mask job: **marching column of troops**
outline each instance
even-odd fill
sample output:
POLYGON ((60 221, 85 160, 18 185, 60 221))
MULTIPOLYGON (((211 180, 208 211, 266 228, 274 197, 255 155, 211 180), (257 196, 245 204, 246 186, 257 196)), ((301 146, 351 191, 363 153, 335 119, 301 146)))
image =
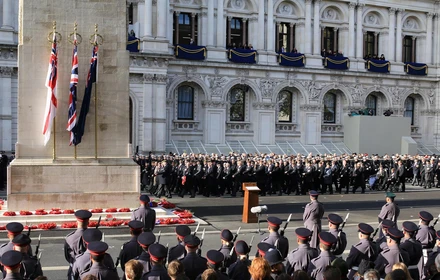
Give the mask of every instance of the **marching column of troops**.
MULTIPOLYGON (((425 211, 419 211, 419 226, 410 221, 403 221, 398 229, 399 207, 394 203, 395 193, 387 192, 384 204, 378 216, 379 226, 375 228, 365 223, 358 223, 358 242, 352 245, 345 260, 341 256, 347 248, 347 238, 343 230, 349 214, 344 219, 333 212, 327 215, 329 231, 323 231, 321 222, 325 213, 324 205, 318 200, 319 196, 318 191, 309 191, 310 201, 305 207, 303 216, 304 226, 295 229, 297 245, 291 246, 284 234, 291 217, 282 227, 283 221, 276 217, 267 217, 269 235, 257 244, 257 254, 250 258, 253 239, 248 243, 243 240, 237 240, 239 230, 234 235, 228 228, 221 231, 219 241, 220 248, 202 253, 204 234, 200 238, 187 225, 178 225, 175 229, 177 244, 169 248, 160 243, 160 236, 153 233, 156 214, 154 209, 149 207, 150 198, 146 195, 140 195, 140 207, 134 211, 129 225, 131 236, 130 240, 123 244, 119 255, 115 263, 107 251, 108 245, 102 241, 102 232, 97 228, 88 228, 92 213, 86 210, 76 210, 77 229, 67 235, 64 247, 65 258, 69 265, 67 279, 92 279, 113 280, 120 279, 116 269, 120 265, 124 273, 121 279, 165 279, 232 279, 236 280, 261 279, 265 280, 278 279, 314 279, 318 280, 345 279, 399 279, 386 277, 395 273, 396 266, 407 271, 412 279, 440 279, 440 231, 435 231, 434 227, 437 222, 431 214, 425 211)), ((33 253, 30 246, 31 240, 29 234, 23 234, 23 224, 13 222, 6 226, 10 242, 0 246, 1 269, 4 279, 36 279, 43 274, 38 254, 39 243, 33 253)))
POLYGON ((155 156, 150 153, 149 156, 136 155, 133 159, 140 166, 141 176, 141 187, 152 195, 171 197, 173 192, 181 197, 189 194, 192 199, 195 195, 214 196, 222 196, 229 193, 233 198, 241 191, 242 182, 256 182, 262 196, 269 195, 281 195, 285 194, 306 195, 308 191, 313 190, 331 194, 335 193, 354 193, 359 189, 363 194, 367 186, 373 189, 398 192, 405 192, 405 183, 415 184, 425 188, 440 187, 440 165, 439 158, 435 156, 417 156, 399 155, 378 157, 378 155, 369 156, 365 154, 340 155, 304 156, 300 154, 293 156, 269 154, 251 155, 246 154, 225 156, 194 154, 155 156))

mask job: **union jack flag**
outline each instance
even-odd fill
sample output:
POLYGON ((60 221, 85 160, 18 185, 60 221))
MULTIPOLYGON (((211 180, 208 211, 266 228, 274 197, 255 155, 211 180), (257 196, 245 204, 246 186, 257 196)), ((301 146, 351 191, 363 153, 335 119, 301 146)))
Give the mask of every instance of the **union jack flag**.
POLYGON ((47 99, 43 125, 44 145, 46 145, 50 138, 51 134, 51 129, 53 120, 56 116, 57 102, 56 83, 57 85, 57 50, 56 35, 54 32, 53 36, 53 40, 48 70, 46 81, 46 87, 48 88, 47 93, 47 99))
POLYGON ((74 127, 74 131, 75 135, 73 144, 76 145, 80 144, 82 140, 82 136, 84 135, 86 120, 87 115, 89 111, 90 104, 92 92, 92 88, 97 79, 98 55, 98 45, 97 44, 93 46, 92 56, 90 62, 90 67, 87 78, 87 82, 84 96, 79 117, 78 124, 74 127))
POLYGON ((78 80, 78 66, 77 47, 75 39, 74 44, 72 59, 72 67, 70 85, 69 104, 68 117, 67 130, 70 131, 70 141, 69 145, 72 145, 75 141, 75 135, 73 131, 74 127, 75 127, 77 122, 76 115, 77 88, 78 80))

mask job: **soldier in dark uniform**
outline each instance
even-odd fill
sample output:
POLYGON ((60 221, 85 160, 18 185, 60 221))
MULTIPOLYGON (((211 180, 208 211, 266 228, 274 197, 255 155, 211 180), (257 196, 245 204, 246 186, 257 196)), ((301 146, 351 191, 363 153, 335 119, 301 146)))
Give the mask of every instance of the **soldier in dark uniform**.
POLYGON ((13 250, 5 252, 1 258, 1 262, 4 267, 6 272, 6 276, 3 280, 21 280, 23 279, 20 273, 20 264, 22 260, 23 257, 21 253, 13 250))
POLYGON ((64 248, 64 253, 66 261, 69 263, 68 278, 71 279, 73 265, 76 259, 76 256, 83 253, 86 250, 82 240, 82 236, 84 231, 88 228, 89 220, 93 214, 87 210, 77 210, 75 214, 77 221, 77 230, 68 234, 65 241, 64 248))
POLYGON ((80 276, 82 280, 86 275, 95 275, 98 279, 115 280, 119 280, 119 277, 117 273, 114 269, 107 268, 104 264, 104 259, 108 246, 105 242, 99 241, 95 241, 88 244, 88 249, 91 253, 92 265, 88 270, 83 271, 80 276))
POLYGON ((283 263, 284 259, 281 255, 278 249, 272 249, 267 252, 264 257, 268 262, 271 268, 271 277, 275 280, 277 279, 280 274, 286 273, 286 269, 283 263))
POLYGON ((403 227, 404 238, 400 245, 400 249, 406 251, 410 258, 408 263, 404 263, 406 264, 411 275, 412 279, 420 279, 418 264, 423 257, 422 246, 420 242, 416 240, 415 236, 418 229, 418 227, 415 223, 408 221, 404 221, 402 229, 403 227))
POLYGON ((376 258, 376 253, 375 246, 370 239, 370 235, 375 231, 370 225, 363 223, 358 224, 358 232, 359 232, 358 236, 360 241, 356 244, 351 247, 350 252, 346 260, 347 265, 350 270, 349 274, 348 279, 352 280, 354 275, 355 275, 359 268, 360 263, 364 260, 371 261, 369 262, 374 262, 376 258))
POLYGON ((174 260, 182 260, 186 255, 184 240, 185 237, 191 234, 191 232, 190 228, 186 225, 177 225, 175 229, 175 234, 176 232, 178 244, 176 246, 172 247, 169 249, 168 258, 168 263, 169 263, 174 260))
POLYGON ((280 235, 278 231, 279 231, 280 225, 282 224, 282 220, 276 217, 268 217, 267 220, 268 224, 269 236, 263 239, 261 242, 267 243, 274 246, 276 248, 280 251, 283 258, 288 254, 289 250, 289 246, 288 239, 283 236, 280 235))
POLYGON ((432 266, 434 266, 436 271, 435 262, 435 260, 438 255, 440 252, 440 231, 437 231, 436 234, 436 242, 434 247, 430 253, 429 252, 428 257, 426 263, 424 267, 424 275, 427 276, 429 275, 429 272, 432 266))
POLYGON ((206 268, 206 264, 207 260, 196 253, 200 244, 200 240, 197 236, 189 235, 184 238, 185 247, 187 254, 183 260, 182 258, 182 262, 185 268, 185 273, 187 277, 191 280, 195 280, 206 268))
POLYGON ((416 235, 416 240, 420 242, 422 245, 423 252, 423 256, 420 261, 418 265, 419 270, 419 274, 422 280, 424 277, 424 268, 428 258, 428 254, 433 250, 431 249, 435 246, 436 240, 436 233, 433 227, 430 227, 429 224, 433 219, 433 215, 428 212, 424 211, 420 211, 419 214, 420 221, 419 224, 419 228, 416 235))
POLYGON ((257 244, 257 250, 256 257, 264 257, 267 252, 272 249, 276 249, 274 248, 276 247, 268 243, 262 242, 261 242, 257 244))
POLYGON ((237 257, 234 251, 231 256, 231 250, 232 252, 234 246, 233 239, 233 235, 230 230, 226 229, 223 229, 225 230, 222 230, 220 235, 221 239, 221 247, 219 250, 224 256, 224 271, 233 263, 236 261, 237 257))
MULTIPOLYGON (((394 202, 394 200, 396 196, 395 194, 391 192, 387 192, 386 195, 386 204, 382 207, 381 211, 378 216, 378 219, 379 223, 383 221, 381 220, 387 219, 393 221, 396 226, 397 224, 397 220, 400 213, 400 209, 399 208, 394 202)), ((382 237, 382 233, 381 231, 381 235, 382 237)))
POLYGON ((401 192, 405 192, 405 187, 406 175, 406 171, 402 161, 400 160, 399 159, 397 169, 396 171, 397 175, 396 177, 401 188, 401 192))
POLYGON ((401 238, 405 237, 401 231, 396 228, 389 228, 387 238, 387 248, 382 251, 378 256, 375 262, 375 269, 380 272, 381 278, 385 278, 385 275, 391 272, 393 265, 397 263, 402 262, 406 264, 409 262, 409 257, 407 252, 403 250, 400 250, 399 245, 401 238))
POLYGON ((142 280, 153 280, 157 279, 166 280, 171 280, 164 265, 165 265, 166 258, 167 254, 167 250, 165 246, 164 246, 160 244, 156 243, 151 245, 150 244, 148 251, 150 255, 151 266, 151 270, 147 273, 143 275, 142 280))
POLYGON ((224 164, 223 175, 222 180, 223 178, 223 189, 220 190, 221 195, 228 194, 230 194, 232 189, 233 182, 232 181, 232 177, 233 173, 232 172, 231 165, 229 162, 225 162, 224 164))
POLYGON ((326 267, 330 265, 335 258, 335 257, 330 251, 330 249, 336 241, 336 239, 331 233, 327 232, 320 232, 319 234, 320 244, 320 248, 321 252, 320 252, 319 256, 314 259, 312 259, 310 263, 307 271, 309 276, 317 280, 323 280, 323 273, 326 267))
MULTIPOLYGON (((10 241, 7 243, 2 244, 0 247, 0 258, 5 252, 13 250, 13 245, 12 241, 14 237, 21 234, 24 228, 22 224, 17 222, 11 222, 6 225, 6 230, 8 231, 7 235, 10 241)), ((30 245, 29 248, 29 255, 32 255, 32 250, 30 245)))
POLYGON ((414 184, 420 185, 420 171, 421 167, 419 162, 418 159, 415 159, 411 167, 412 167, 412 171, 413 175, 412 185, 414 186, 414 184))
POLYGON ((155 226, 156 220, 156 214, 155 210, 150 208, 149 204, 150 202, 150 198, 146 195, 141 195, 139 199, 140 199, 140 207, 132 212, 131 218, 132 222, 134 220, 141 221, 143 224, 143 230, 146 231, 153 231, 155 226))
POLYGON ((355 193, 357 188, 361 187, 361 193, 365 193, 365 181, 363 172, 362 167, 362 163, 360 162, 356 164, 355 163, 355 167, 352 173, 353 181, 353 186, 352 193, 355 193))
POLYGON ((292 276, 294 272, 300 270, 307 271, 309 265, 311 260, 318 257, 319 253, 317 249, 310 247, 309 242, 308 242, 312 233, 311 231, 305 228, 297 228, 295 231, 297 238, 298 248, 294 249, 291 253, 289 253, 287 257, 286 270, 288 274, 292 276))
MULTIPOLYGON (((229 280, 228 276, 225 273, 221 272, 222 264, 224 260, 224 255, 220 252, 216 250, 209 250, 207 253, 207 269, 212 269, 216 272, 217 278, 219 280, 229 280)), ((201 280, 201 274, 195 279, 200 280, 201 280)))
POLYGON ((343 229, 339 229, 339 225, 343 222, 343 220, 339 215, 335 214, 329 214, 327 218, 328 218, 329 224, 329 232, 334 235, 337 241, 336 241, 334 245, 331 249, 331 252, 337 257, 342 257, 342 253, 343 253, 347 245, 347 241, 346 234, 341 230, 343 229))
POLYGON ((341 190, 344 188, 346 189, 345 194, 348 194, 349 192, 350 178, 351 171, 349 165, 348 165, 346 160, 343 160, 342 162, 342 166, 340 170, 339 177, 340 188, 341 190))
POLYGON ((186 193, 190 192, 191 194, 191 198, 195 198, 195 189, 194 182, 195 178, 194 177, 194 168, 190 161, 186 161, 184 166, 182 170, 181 191, 179 195, 182 199, 186 193))
POLYGON ((228 277, 232 280, 250 280, 251 276, 248 270, 249 267, 251 263, 249 259, 248 258, 249 250, 250 252, 249 247, 245 241, 239 241, 236 242, 234 247, 236 252, 237 258, 236 262, 231 264, 228 269, 228 277))
POLYGON ((266 171, 266 167, 263 159, 260 159, 258 164, 254 170, 255 178, 256 176, 257 187, 261 190, 260 193, 261 196, 265 196, 266 194, 266 171))
POLYGON ((304 195, 305 195, 307 191, 312 190, 313 186, 314 178, 313 173, 313 169, 309 161, 307 161, 302 173, 303 179, 303 183, 301 189, 301 194, 304 195))
POLYGON ((124 272, 125 263, 132 259, 134 259, 139 256, 142 252, 142 249, 139 244, 137 240, 139 235, 142 233, 143 228, 144 224, 140 221, 132 220, 134 221, 130 221, 128 225, 130 229, 131 239, 127 242, 126 242, 121 246, 121 250, 118 258, 120 262, 121 268, 124 272))
POLYGON ((395 223, 393 221, 385 219, 386 220, 382 220, 381 225, 381 236, 376 239, 375 244, 376 242, 376 246, 377 254, 378 254, 382 251, 387 248, 387 240, 386 236, 388 235, 388 229, 392 227, 395 227, 395 223))
POLYGON ((25 279, 33 280, 39 276, 43 275, 43 273, 39 259, 37 257, 29 255, 28 253, 31 241, 28 235, 20 234, 13 239, 12 242, 14 245, 14 250, 20 252, 22 255, 22 259, 20 273, 24 280, 25 279))
MULTIPOLYGON (((142 254, 134 259, 140 262, 138 263, 141 263, 143 267, 143 275, 151 270, 150 257, 148 250, 150 245, 151 245, 156 242, 156 238, 154 234, 151 232, 142 232, 138 237, 138 242, 142 249, 142 254)), ((125 273, 124 276, 125 278, 125 273)))
MULTIPOLYGON (((78 280, 81 274, 84 270, 88 269, 92 266, 91 255, 90 251, 88 249, 88 243, 96 241, 101 241, 102 237, 102 233, 99 229, 91 228, 84 230, 82 237, 86 250, 85 252, 76 256, 76 259, 73 265, 73 269, 72 274, 74 280, 78 280)), ((115 266, 112 257, 106 253, 103 262, 106 267, 115 270, 115 266)))
POLYGON ((243 172, 245 171, 246 167, 243 163, 245 162, 243 161, 239 161, 237 167, 236 172, 232 175, 233 183, 232 191, 231 195, 232 197, 236 197, 236 193, 237 191, 241 191, 242 189, 243 172))
POLYGON ((164 193, 167 198, 172 198, 172 196, 170 190, 170 184, 171 178, 172 168, 168 161, 163 159, 162 164, 162 165, 157 174, 157 178, 159 186, 158 190, 156 192, 156 196, 161 197, 164 193))
POLYGON ((310 246, 314 248, 318 248, 319 238, 318 240, 318 235, 321 231, 321 220, 324 214, 324 207, 322 203, 318 202, 318 196, 319 196, 318 192, 312 190, 309 193, 311 202, 306 205, 303 216, 304 226, 312 232, 312 238, 311 236, 310 246))

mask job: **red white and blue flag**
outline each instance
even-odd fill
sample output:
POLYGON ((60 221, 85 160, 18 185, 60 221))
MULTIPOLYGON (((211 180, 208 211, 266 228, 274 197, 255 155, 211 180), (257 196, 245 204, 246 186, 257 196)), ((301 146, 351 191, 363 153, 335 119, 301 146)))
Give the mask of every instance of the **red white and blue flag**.
POLYGON ((77 45, 75 39, 74 44, 72 59, 72 67, 70 83, 69 105, 68 116, 67 130, 70 131, 70 141, 69 145, 72 145, 75 141, 75 135, 73 131, 74 127, 76 126, 77 120, 76 107, 77 95, 78 73, 78 66, 77 45))
POLYGON ((46 81, 47 93, 47 99, 45 112, 43 125, 44 145, 46 145, 50 138, 51 134, 51 129, 53 120, 56 116, 57 102, 57 95, 56 91, 57 81, 57 48, 56 35, 54 32, 53 36, 53 40, 48 70, 46 81))
POLYGON ((93 84, 97 81, 98 53, 98 46, 97 44, 93 46, 92 56, 90 62, 90 67, 87 78, 87 82, 84 96, 81 108, 80 114, 77 125, 74 128, 74 132, 75 134, 73 144, 76 145, 80 144, 82 140, 82 136, 84 135, 86 120, 87 115, 89 110, 91 98, 93 84))

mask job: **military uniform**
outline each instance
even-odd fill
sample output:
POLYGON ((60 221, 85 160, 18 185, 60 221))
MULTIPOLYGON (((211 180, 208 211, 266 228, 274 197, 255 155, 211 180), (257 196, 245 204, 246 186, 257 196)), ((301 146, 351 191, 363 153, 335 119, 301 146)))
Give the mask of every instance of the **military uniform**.
MULTIPOLYGON (((287 257, 287 255, 289 251, 289 244, 288 239, 283 236, 282 237, 279 233, 277 229, 276 231, 272 231, 270 232, 268 237, 264 238, 261 242, 263 242, 271 245, 278 249, 281 253, 283 257, 287 257)), ((268 217, 267 220, 269 226, 273 228, 279 228, 282 223, 282 220, 276 217, 268 217)))
POLYGON ((249 247, 245 241, 239 241, 236 242, 235 246, 234 246, 236 254, 239 255, 238 259, 228 267, 228 277, 233 280, 250 280, 251 276, 248 270, 249 267, 251 263, 249 259, 248 261, 247 254, 250 252, 249 247))
MULTIPOLYGON (((333 235, 334 235, 337 241, 336 242, 331 249, 331 252, 337 257, 341 257, 347 245, 347 241, 346 234, 341 230, 343 229, 335 228, 330 228, 329 232, 333 235)), ((339 215, 335 214, 328 214, 328 219, 330 223, 339 227, 339 226, 343 221, 343 220, 339 215)))
MULTIPOLYGON (((23 278, 32 280, 43 274, 42 270, 41 265, 37 257, 31 256, 26 252, 26 248, 24 248, 24 252, 21 252, 22 256, 21 266, 20 273, 23 278)), ((12 242, 15 247, 21 247, 19 248, 30 246, 31 240, 28 235, 20 234, 13 238, 12 242)))
POLYGON ((191 232, 190 228, 186 225, 179 225, 175 227, 176 236, 177 234, 178 244, 175 246, 170 248, 168 252, 168 263, 169 263, 174 260, 179 260, 183 259, 186 255, 185 245, 183 241, 185 237, 191 234, 191 232))
POLYGON ((317 199, 312 201, 306 205, 303 216, 304 226, 312 232, 312 238, 311 236, 310 246, 314 248, 318 248, 319 240, 318 235, 321 231, 321 220, 324 214, 324 207, 322 203, 318 202, 317 198, 318 194, 316 191, 310 191, 310 196, 315 197, 317 199))
POLYGON ((358 268, 362 260, 367 260, 373 262, 376 258, 376 252, 374 244, 370 241, 369 237, 373 233, 374 229, 368 224, 360 223, 358 226, 359 231, 363 234, 368 236, 367 238, 360 239, 360 241, 356 244, 351 247, 350 252, 346 260, 347 265, 350 270, 349 274, 348 279, 353 279, 353 277, 358 270, 358 268))
MULTIPOLYGON (((381 251, 382 251, 387 248, 387 244, 386 235, 382 234, 384 233, 382 232, 381 233, 382 236, 378 237, 375 242, 376 244, 376 251, 378 255, 381 251)), ((389 220, 383 220, 381 225, 382 227, 381 231, 383 230, 387 231, 390 227, 394 227, 395 225, 395 223, 393 221, 389 220)))
POLYGON ((149 246, 148 251, 150 255, 150 257, 152 261, 152 265, 151 270, 147 273, 143 275, 142 279, 145 280, 154 280, 158 279, 163 280, 171 280, 165 267, 162 263, 162 261, 166 260, 167 252, 167 250, 163 245, 156 243, 149 246))
POLYGON ((274 249, 269 251, 268 251, 264 257, 267 261, 269 264, 271 268, 271 276, 273 279, 277 279, 280 274, 286 273, 286 269, 283 263, 284 259, 281 255, 279 251, 280 250, 274 249))
MULTIPOLYGON (((400 209, 399 208, 393 201, 390 202, 387 202, 381 209, 381 211, 378 216, 378 219, 379 223, 386 219, 393 221, 397 226, 397 220, 400 213, 400 209)), ((385 197, 388 197, 392 199, 394 199, 396 195, 395 194, 391 192, 387 192, 385 197)), ((384 233, 380 232, 380 237, 382 237, 384 233)))
POLYGON ((402 232, 395 228, 389 228, 388 233, 389 237, 397 242, 397 244, 394 244, 383 250, 378 256, 375 262, 375 269, 379 272, 381 277, 384 278, 386 274, 392 271, 393 265, 397 263, 402 262, 406 264, 409 262, 409 256, 407 252, 403 250, 400 250, 398 244, 400 240, 404 236, 402 232))
MULTIPOLYGON (((185 273, 187 277, 191 280, 195 280, 199 274, 203 273, 206 267, 207 260, 199 255, 195 252, 188 252, 184 259, 181 260, 185 268, 185 273)), ((197 249, 200 244, 200 240, 197 236, 189 235, 184 238, 185 246, 193 249, 197 249)))
POLYGON ((141 206, 137 209, 132 212, 131 218, 132 222, 133 220, 142 221, 144 225, 144 231, 153 231, 155 226, 156 220, 156 214, 155 210, 150 208, 149 205, 150 200, 148 196, 146 195, 140 195, 140 200, 143 205, 141 206))
MULTIPOLYGON (((404 242, 400 244, 400 249, 406 251, 409 255, 410 258, 408 263, 404 263, 408 266, 408 269, 413 279, 420 279, 419 271, 418 266, 419 261, 421 260, 423 255, 422 250, 422 246, 420 242, 416 240, 414 236, 412 236, 402 241, 404 242)), ((403 228, 405 232, 409 233, 410 235, 415 233, 418 229, 417 225, 413 222, 405 221, 403 224, 403 228)))
MULTIPOLYGON (((312 278, 318 280, 324 280, 323 273, 326 267, 329 266, 336 257, 329 251, 324 250, 320 252, 319 256, 314 259, 312 259, 309 265, 308 270, 308 275, 312 278)), ((328 232, 320 232, 319 235, 320 242, 330 247, 336 242, 336 238, 332 234, 328 232)))
MULTIPOLYGON (((216 250, 209 250, 207 253, 207 267, 215 270, 217 277, 218 280, 229 280, 228 276, 224 273, 220 271, 222 264, 224 260, 224 255, 220 252, 216 250)), ((199 274, 196 279, 201 280, 201 274, 199 274)))
POLYGON ((125 263, 132 259, 133 259, 137 257, 142 253, 142 249, 139 243, 138 242, 138 237, 141 232, 143 227, 143 223, 135 220, 136 221, 130 221, 129 224, 130 229, 132 236, 132 238, 127 242, 122 245, 120 253, 118 258, 119 258, 122 270, 125 271, 125 263))
MULTIPOLYGON (((3 265, 7 268, 13 268, 18 266, 22 260, 22 253, 13 250, 11 251, 7 251, 2 257, 1 261, 3 265)), ((9 273, 2 279, 11 280, 21 280, 23 279, 19 272, 18 271, 14 271, 14 272, 9 273)))
MULTIPOLYGON (((11 222, 6 225, 6 229, 10 235, 12 235, 14 237, 22 233, 22 232, 24 228, 22 224, 17 222, 11 222)), ((5 252, 13 250, 13 246, 12 240, 7 243, 2 244, 0 247, 0 258, 5 252)), ((32 250, 31 246, 29 246, 28 253, 30 255, 32 255, 32 250)))
POLYGON ((222 253, 224 257, 224 271, 233 263, 237 260, 237 256, 234 251, 231 256, 231 252, 234 244, 233 243, 233 235, 230 230, 226 229, 223 229, 221 233, 221 240, 225 241, 229 244, 226 244, 222 243, 222 245, 218 251, 222 253))
POLYGON ((289 275, 293 275, 294 272, 300 270, 307 271, 309 265, 311 260, 316 258, 319 254, 318 249, 310 247, 307 241, 311 235, 311 231, 305 228, 296 228, 295 232, 298 238, 306 242, 303 244, 299 244, 298 248, 294 249, 287 257, 287 264, 286 270, 289 275))
MULTIPOLYGON (((155 235, 151 232, 143 232, 145 233, 141 233, 138 237, 138 242, 142 248, 142 252, 140 256, 136 257, 135 260, 139 261, 143 266, 143 275, 151 270, 150 255, 148 251, 148 249, 150 245, 155 243, 156 239, 155 235)), ((124 280, 125 278, 125 273, 124 275, 124 280)))
MULTIPOLYGON (((424 275, 427 276, 428 274, 428 272, 431 266, 434 265, 435 267, 435 260, 438 255, 440 252, 440 247, 437 246, 436 245, 428 255, 426 263, 424 267, 424 275)), ((437 242, 439 242, 440 240, 440 231, 437 231, 436 234, 437 242)))
MULTIPOLYGON (((118 280, 120 279, 116 271, 105 266, 103 262, 94 261, 91 267, 80 274, 80 278, 82 279, 88 275, 94 275, 99 279, 114 280, 118 280)), ((105 254, 109 246, 105 242, 97 241, 93 241, 88 244, 88 249, 93 256, 101 256, 105 254)))
POLYGON ((429 224, 433 219, 433 215, 428 212, 424 211, 419 211, 419 217, 424 222, 420 224, 416 236, 416 240, 422 244, 422 250, 423 256, 420 260, 418 265, 419 269, 419 274, 421 278, 424 278, 424 267, 427 262, 429 253, 430 253, 435 245, 436 241, 436 233, 433 227, 430 227, 429 224))

